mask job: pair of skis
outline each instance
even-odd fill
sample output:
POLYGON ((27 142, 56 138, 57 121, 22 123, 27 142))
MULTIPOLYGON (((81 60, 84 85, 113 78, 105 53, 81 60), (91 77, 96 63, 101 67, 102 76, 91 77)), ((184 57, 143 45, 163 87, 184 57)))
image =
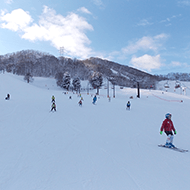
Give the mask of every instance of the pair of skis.
POLYGON ((184 153, 189 151, 187 150, 182 149, 180 148, 174 147, 170 147, 160 144, 162 145, 157 145, 160 147, 162 147, 170 149, 176 151, 184 153))

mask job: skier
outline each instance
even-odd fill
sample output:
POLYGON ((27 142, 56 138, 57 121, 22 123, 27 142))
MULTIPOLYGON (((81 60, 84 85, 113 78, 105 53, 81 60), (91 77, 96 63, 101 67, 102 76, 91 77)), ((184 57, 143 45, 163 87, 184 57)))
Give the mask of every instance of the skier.
POLYGON ((131 101, 128 101, 126 107, 127 105, 126 109, 130 110, 131 103, 129 102, 131 101))
POLYGON ((176 135, 176 131, 175 129, 172 121, 171 118, 172 115, 169 113, 168 113, 164 116, 167 118, 163 121, 160 131, 161 136, 163 132, 163 129, 167 136, 165 147, 166 146, 170 148, 174 148, 175 146, 171 143, 173 143, 173 138, 174 138, 173 134, 173 130, 175 135, 176 135))
POLYGON ((78 102, 79 106, 82 106, 82 100, 81 100, 78 102))
POLYGON ((93 99, 93 102, 92 102, 94 105, 97 100, 96 94, 93 99))
POLYGON ((55 98, 53 94, 52 98, 52 102, 55 102, 55 98))
POLYGON ((54 111, 52 110, 56 111, 56 107, 55 102, 53 102, 51 111, 54 111))
POLYGON ((10 98, 10 94, 7 94, 7 98, 6 96, 5 100, 9 100, 10 98))

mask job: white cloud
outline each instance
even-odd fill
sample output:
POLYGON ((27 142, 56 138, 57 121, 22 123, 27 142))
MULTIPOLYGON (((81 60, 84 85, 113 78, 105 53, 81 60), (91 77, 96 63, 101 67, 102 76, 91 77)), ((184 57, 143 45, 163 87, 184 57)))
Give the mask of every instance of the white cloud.
POLYGON ((102 0, 93 0, 94 4, 98 6, 102 6, 103 4, 102 0))
POLYGON ((176 61, 172 61, 170 65, 173 67, 188 67, 190 66, 186 63, 184 63, 176 61))
POLYGON ((5 3, 10 4, 14 3, 13 2, 13 0, 5 0, 5 3))
POLYGON ((84 7, 82 7, 78 9, 78 11, 88 14, 92 14, 89 10, 84 7))
POLYGON ((167 25, 165 26, 169 26, 172 24, 170 22, 174 21, 173 20, 178 18, 182 16, 181 14, 177 14, 179 15, 174 15, 165 19, 160 21, 159 23, 164 23, 167 25), (168 25, 168 23, 169 23, 169 24, 168 25))
POLYGON ((0 18, 3 23, 1 24, 1 28, 6 28, 14 31, 18 31, 22 33, 21 38, 32 41, 48 41, 52 43, 50 44, 59 50, 61 46, 64 47, 65 53, 68 55, 81 58, 87 58, 92 52, 91 48, 87 46, 92 42, 88 38, 85 33, 87 30, 92 31, 93 27, 82 17, 76 14, 71 12, 65 17, 56 13, 54 10, 44 5, 43 13, 39 18, 39 22, 31 25, 32 19, 28 13, 21 9, 18 9, 6 14, 2 12, 2 16, 0 18))
POLYGON ((3 22, 0 26, 2 28, 8 29, 14 31, 22 30, 28 26, 33 20, 29 14, 29 13, 24 11, 21 9, 15 9, 17 10, 13 10, 11 13, 7 13, 6 15, 5 11, 1 11, 0 21, 3 22))
POLYGON ((153 37, 149 36, 145 36, 135 42, 131 43, 126 47, 122 49, 122 52, 125 54, 133 54, 139 51, 148 51, 150 50, 155 52, 159 50, 158 49, 162 46, 162 40, 166 39, 168 37, 167 35, 163 33, 163 34, 158 35, 153 37))
POLYGON ((176 61, 172 61, 171 65, 172 64, 174 66, 181 66, 182 64, 181 63, 176 61))
POLYGON ((143 26, 152 25, 154 23, 150 23, 147 19, 143 19, 136 25, 139 26, 143 26))
POLYGON ((93 3, 101 9, 105 8, 105 6, 103 2, 101 1, 103 0, 92 0, 93 3))
POLYGON ((130 62, 130 64, 134 66, 136 68, 148 71, 148 72, 152 72, 150 71, 154 69, 159 69, 162 65, 160 55, 152 56, 151 56, 147 54, 144 55, 140 57, 133 56, 130 62))
POLYGON ((190 1, 186 0, 182 0, 184 1, 178 1, 178 4, 184 6, 190 6, 190 1))

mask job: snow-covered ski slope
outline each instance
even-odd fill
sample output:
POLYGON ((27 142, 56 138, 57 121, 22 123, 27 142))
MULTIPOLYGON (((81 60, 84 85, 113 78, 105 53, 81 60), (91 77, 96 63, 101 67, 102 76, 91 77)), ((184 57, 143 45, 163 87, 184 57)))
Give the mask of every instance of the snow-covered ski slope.
MULTIPOLYGON (((0 182, 0 190, 166 190, 186 190, 190 189, 190 152, 182 153, 158 147, 158 144, 164 144, 166 139, 165 134, 160 135, 159 130, 166 112, 172 113, 172 119, 177 130, 177 134, 174 139, 174 143, 177 147, 190 150, 190 90, 187 90, 186 96, 171 92, 141 90, 141 99, 136 99, 136 89, 116 89, 116 97, 109 102, 106 96, 107 90, 102 88, 96 105, 92 105, 92 96, 85 93, 81 93, 84 99, 82 108, 77 105, 80 98, 73 94, 64 94, 62 90, 57 87, 54 79, 38 78, 34 78, 34 82, 27 84, 22 77, 5 73, 7 74, 0 74, 0 182), (50 113, 52 95, 56 97, 57 112, 50 113), (128 100, 130 100, 132 105, 130 111, 126 110, 125 106, 128 100), (8 102, 4 99, 7 93, 10 93, 11 98, 8 102), (132 95, 134 99, 128 99, 132 95), (73 96, 70 101, 69 95, 73 96)), ((95 90, 89 93, 94 94, 95 90)), ((110 88, 110 93, 112 96, 112 91, 110 88)))

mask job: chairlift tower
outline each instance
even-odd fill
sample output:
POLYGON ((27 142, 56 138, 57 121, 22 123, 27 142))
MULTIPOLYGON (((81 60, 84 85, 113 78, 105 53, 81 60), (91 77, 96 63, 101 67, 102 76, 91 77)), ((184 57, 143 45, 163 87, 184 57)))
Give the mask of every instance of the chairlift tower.
POLYGON ((59 53, 61 58, 62 56, 63 58, 64 52, 64 47, 60 47, 59 53))

